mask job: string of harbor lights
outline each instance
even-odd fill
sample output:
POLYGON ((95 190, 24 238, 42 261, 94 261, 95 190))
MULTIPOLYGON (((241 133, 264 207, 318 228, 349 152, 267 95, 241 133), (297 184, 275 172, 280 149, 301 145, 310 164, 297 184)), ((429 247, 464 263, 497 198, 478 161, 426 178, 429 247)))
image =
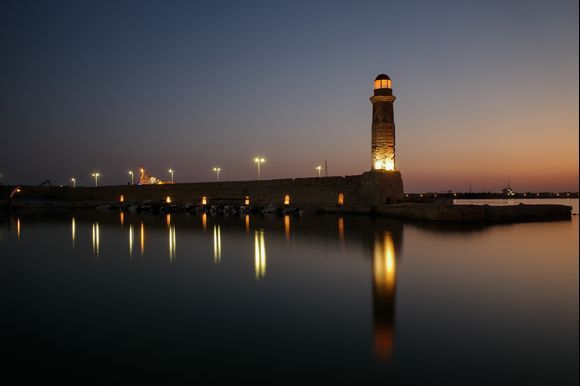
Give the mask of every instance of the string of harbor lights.
MULTIPOLYGON (((262 179, 262 173, 264 165, 267 161, 265 157, 261 156, 253 158, 253 160, 256 166, 257 176, 258 181, 262 179)), ((99 170, 95 170, 89 174, 94 181, 94 186, 99 187, 99 177, 102 181, 102 174, 99 170)), ((155 179, 159 183, 175 183, 175 170, 171 168, 167 170, 170 178, 167 182, 155 179)), ((221 182, 221 174, 223 170, 221 166, 216 166, 212 168, 213 173, 215 173, 217 182, 221 182)), ((137 184, 144 184, 145 176, 145 168, 139 168, 139 176, 137 184)), ((130 178, 130 185, 136 185, 135 176, 135 172, 132 170, 128 170, 127 174, 130 178)), ((75 175, 69 178, 72 188, 76 188, 79 181, 75 175)), ((319 165, 314 168, 316 174, 315 175, 320 178, 323 167, 319 165)))

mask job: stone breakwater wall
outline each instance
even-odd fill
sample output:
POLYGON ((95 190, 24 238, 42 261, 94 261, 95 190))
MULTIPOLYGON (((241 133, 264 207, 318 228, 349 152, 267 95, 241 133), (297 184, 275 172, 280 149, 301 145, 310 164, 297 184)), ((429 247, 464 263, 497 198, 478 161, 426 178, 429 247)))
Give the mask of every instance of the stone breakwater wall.
MULTIPOLYGON (((119 202, 121 195, 125 202, 152 200, 165 200, 169 195, 172 203, 201 205, 205 196, 206 205, 219 204, 243 205, 248 197, 251 206, 267 206, 271 204, 282 206, 288 197, 289 204, 302 208, 330 209, 339 208, 348 211, 368 212, 380 205, 402 202, 404 198, 402 178, 400 172, 368 172, 361 175, 340 177, 304 178, 252 181, 185 183, 158 185, 127 185, 92 187, 55 187, 23 186, 13 199, 13 203, 19 201, 42 200, 50 202, 57 206, 88 207, 119 202)), ((4 191, 2 195, 6 198, 10 194, 4 191)))

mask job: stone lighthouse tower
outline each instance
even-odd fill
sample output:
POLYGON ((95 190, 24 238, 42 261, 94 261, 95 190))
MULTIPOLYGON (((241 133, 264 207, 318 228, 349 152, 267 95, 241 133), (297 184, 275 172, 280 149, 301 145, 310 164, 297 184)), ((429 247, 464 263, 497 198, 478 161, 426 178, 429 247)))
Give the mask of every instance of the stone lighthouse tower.
POLYGON ((395 131, 393 105, 396 97, 392 95, 391 80, 386 74, 379 74, 374 81, 374 92, 370 100, 373 106, 372 123, 371 170, 379 170, 396 171, 395 154, 395 131))

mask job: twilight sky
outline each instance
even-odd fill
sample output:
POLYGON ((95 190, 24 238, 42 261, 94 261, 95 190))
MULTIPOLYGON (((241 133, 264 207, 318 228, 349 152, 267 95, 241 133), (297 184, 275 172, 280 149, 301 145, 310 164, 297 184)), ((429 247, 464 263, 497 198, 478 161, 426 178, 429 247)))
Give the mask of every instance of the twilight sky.
POLYGON ((509 177, 515 191, 578 190, 579 88, 578 0, 416 1, 40 1, 10 0, 0 2, 0 168, 1 182, 37 184, 46 179, 64 185, 74 175, 82 186, 90 183, 90 172, 100 170, 103 184, 127 183, 127 171, 143 165, 158 177, 167 178, 167 168, 174 168, 176 182, 212 181, 212 166, 221 166, 223 180, 255 179, 254 155, 264 155, 263 178, 315 176, 315 166, 328 161, 330 175, 358 174, 370 169, 370 140, 372 79, 383 71, 394 80, 397 165, 403 174, 406 192, 455 190, 466 191, 471 183, 474 191, 502 189, 509 177))

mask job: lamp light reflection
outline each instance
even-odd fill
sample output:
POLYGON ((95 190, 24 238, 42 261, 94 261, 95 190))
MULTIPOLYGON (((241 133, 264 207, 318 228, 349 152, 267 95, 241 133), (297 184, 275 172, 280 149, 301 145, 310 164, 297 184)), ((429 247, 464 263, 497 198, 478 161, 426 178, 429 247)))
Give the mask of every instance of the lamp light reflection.
POLYGON ((207 230, 207 213, 204 212, 202 215, 202 228, 204 232, 207 230))
POLYGON ((396 257, 394 243, 392 233, 387 231, 382 236, 375 239, 373 261, 373 297, 375 305, 374 345, 376 358, 384 362, 389 361, 392 357, 394 341, 393 313, 394 308, 396 280, 396 257))
POLYGON ((214 230, 213 228, 214 233, 213 237, 214 245, 214 263, 218 264, 219 263, 221 262, 221 230, 219 225, 214 225, 214 230))
POLYGON ((72 217, 71 224, 72 243, 72 245, 73 249, 75 247, 76 231, 76 222, 74 217, 72 217))
POLYGON ((170 261, 174 261, 176 256, 176 237, 175 226, 170 226, 169 229, 169 255, 170 261))
POLYGON ((100 231, 98 222, 94 222, 92 225, 92 240, 93 254, 98 257, 99 256, 100 242, 100 231))
POLYGON ((124 213, 122 210, 120 213, 120 223, 122 227, 124 224, 124 213))
POLYGON ((133 250, 134 234, 134 228, 133 224, 130 224, 129 227, 129 257, 131 258, 133 254, 133 250))
POLYGON ((290 216, 288 215, 284 215, 284 225, 285 237, 288 242, 290 239, 290 216))
POLYGON ((142 257, 144 255, 145 237, 145 231, 144 224, 145 223, 141 222, 140 227, 140 249, 142 257))
POLYGON ((339 217, 337 221, 339 238, 342 241, 344 241, 345 235, 344 223, 344 219, 343 217, 339 217))
POLYGON ((255 268, 255 276, 257 280, 258 280, 264 277, 266 272, 266 251, 264 237, 264 232, 262 229, 255 231, 254 245, 255 244, 254 258, 255 268))
POLYGON ((17 239, 20 240, 21 236, 21 225, 20 218, 17 218, 16 224, 17 230, 17 239))
POLYGON ((246 233, 249 233, 250 229, 250 216, 251 215, 247 214, 245 216, 245 227, 246 233))

